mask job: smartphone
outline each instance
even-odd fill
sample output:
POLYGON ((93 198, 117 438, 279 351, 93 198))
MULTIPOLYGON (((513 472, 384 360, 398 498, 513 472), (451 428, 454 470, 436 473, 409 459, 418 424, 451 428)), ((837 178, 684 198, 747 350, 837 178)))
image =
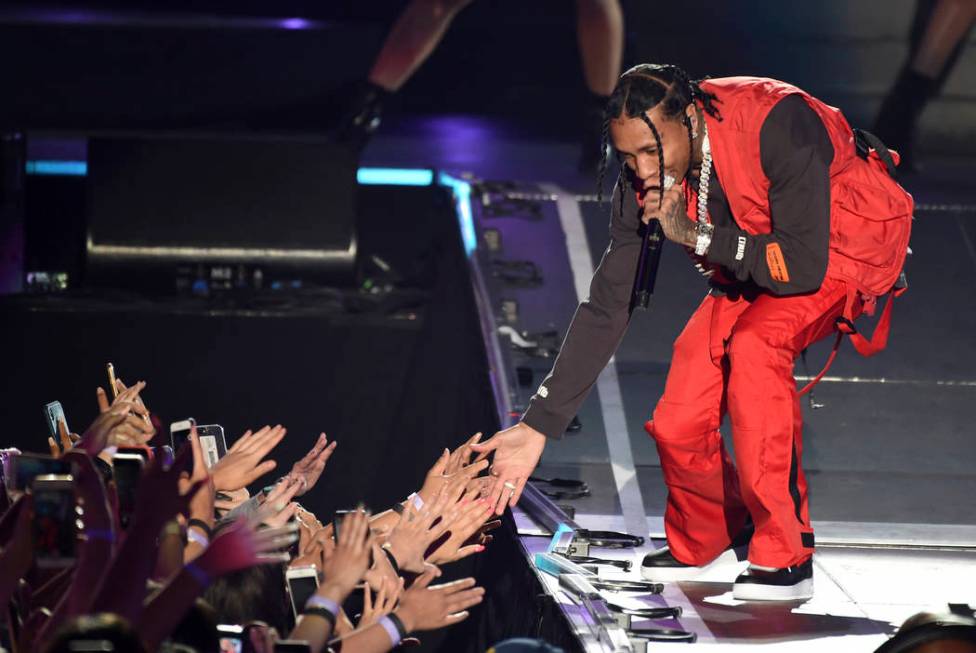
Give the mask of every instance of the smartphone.
POLYGON ((21 453, 10 457, 11 490, 22 492, 29 488, 36 477, 43 475, 71 475, 71 463, 47 455, 27 453, 21 453))
POLYGON ((244 628, 238 625, 224 624, 218 624, 217 628, 219 641, 219 651, 222 653, 243 653, 244 647, 244 628))
POLYGON ((341 523, 348 514, 356 511, 349 509, 339 509, 335 511, 332 522, 333 526, 333 538, 336 543, 338 543, 340 532, 341 523))
POLYGON ((119 454, 123 453, 128 454, 134 454, 140 456, 145 464, 152 462, 154 458, 154 454, 152 449, 145 445, 127 445, 127 446, 118 446, 115 453, 119 454))
POLYGON ((118 499, 118 505, 120 522, 123 529, 128 527, 135 509, 137 492, 144 465, 144 460, 142 456, 134 453, 117 453, 112 456, 113 471, 118 499))
MULTIPOLYGON (((170 423, 170 442, 174 455, 179 452, 182 446, 189 443, 189 437, 191 429, 196 423, 195 419, 191 417, 177 422, 170 423)), ((184 466, 184 470, 192 474, 192 456, 184 466)))
POLYGON ((223 427, 218 424, 198 426, 197 429, 204 460, 208 470, 221 458, 226 454, 227 449, 224 431, 223 427))
POLYGON ((77 517, 73 477, 69 474, 43 474, 34 478, 30 487, 33 495, 34 515, 32 526, 34 559, 39 568, 61 568, 73 565, 76 558, 77 528, 77 517))
POLYGON ((106 367, 109 384, 111 392, 111 395, 113 399, 117 398, 119 392, 116 381, 116 377, 113 364, 110 362, 108 362, 106 367))
POLYGON ((291 567, 286 570, 286 579, 289 591, 294 616, 296 620, 302 612, 307 601, 315 592, 318 586, 318 572, 315 566, 301 566, 291 567))
POLYGON ((68 428, 63 408, 59 401, 53 401, 45 405, 44 412, 49 434, 56 442, 60 444, 60 434, 58 425, 59 421, 64 421, 66 429, 70 432, 68 428))
POLYGON ((274 643, 274 653, 310 653, 311 649, 309 643, 303 640, 279 640, 274 643))
MULTIPOLYGON (((366 509, 364 506, 363 508, 353 509, 342 509, 336 510, 333 516, 333 538, 335 542, 338 542, 339 535, 341 524, 340 524, 348 514, 358 512, 366 509)), ((369 531, 366 531, 367 537, 369 531)))

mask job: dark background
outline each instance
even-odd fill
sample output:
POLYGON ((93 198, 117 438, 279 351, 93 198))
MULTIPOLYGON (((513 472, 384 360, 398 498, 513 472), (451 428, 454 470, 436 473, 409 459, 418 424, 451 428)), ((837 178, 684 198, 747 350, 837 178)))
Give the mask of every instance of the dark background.
MULTIPOLYGON (((0 10, 0 57, 18 63, 0 69, 4 100, 0 107, 0 125, 46 127, 251 125, 300 124, 319 129, 331 126, 351 82, 363 77, 403 2, 183 2, 61 2, 59 10, 46 11, 36 2, 7 2, 0 10), (309 29, 281 30, 257 23, 254 18, 308 17, 309 29)), ((694 76, 748 74, 776 77, 789 81, 842 108, 853 124, 867 126, 908 53, 913 19, 930 8, 933 0, 893 0, 883 3, 867 0, 785 3, 768 0, 739 0, 690 8, 680 3, 624 0, 626 39, 625 67, 639 61, 678 62, 694 76)), ((575 5, 570 0, 477 0, 459 14, 437 50, 394 100, 395 113, 487 113, 508 117, 529 133, 575 139, 577 106, 582 87, 575 31, 575 5)), ((935 153, 971 154, 976 120, 976 54, 968 47, 921 121, 922 148, 935 153)))

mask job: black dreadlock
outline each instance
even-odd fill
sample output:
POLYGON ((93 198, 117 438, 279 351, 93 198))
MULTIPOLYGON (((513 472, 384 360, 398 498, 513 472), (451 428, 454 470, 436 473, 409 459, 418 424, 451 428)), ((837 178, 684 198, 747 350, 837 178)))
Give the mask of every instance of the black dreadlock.
MULTIPOLYGON (((646 112, 661 104, 664 116, 671 118, 683 115, 685 108, 693 102, 699 104, 705 112, 719 120, 722 120, 716 104, 719 100, 714 94, 705 92, 699 85, 701 80, 691 80, 685 71, 676 65, 640 64, 626 71, 620 78, 606 105, 602 133, 601 159, 598 173, 597 188, 598 201, 602 201, 604 179, 607 167, 607 150, 609 143, 609 121, 624 115, 629 118, 641 118, 650 129, 656 140, 659 160, 660 198, 663 198, 664 182, 664 165, 662 145, 659 132, 646 116, 646 112)), ((684 115, 683 122, 688 128, 689 152, 693 145, 689 119, 684 115)))

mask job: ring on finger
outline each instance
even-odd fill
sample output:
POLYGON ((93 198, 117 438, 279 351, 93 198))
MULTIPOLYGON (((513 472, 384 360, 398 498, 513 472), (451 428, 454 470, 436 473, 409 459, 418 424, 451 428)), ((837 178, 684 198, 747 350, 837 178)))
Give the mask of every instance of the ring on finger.
POLYGON ((514 492, 516 488, 516 485, 510 481, 503 482, 503 486, 508 489, 512 492, 514 492))

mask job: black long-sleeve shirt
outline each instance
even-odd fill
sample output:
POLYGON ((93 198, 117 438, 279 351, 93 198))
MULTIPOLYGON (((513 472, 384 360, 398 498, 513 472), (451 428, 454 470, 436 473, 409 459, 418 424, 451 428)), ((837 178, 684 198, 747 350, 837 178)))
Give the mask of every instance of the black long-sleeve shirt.
MULTIPOLYGON (((791 95, 778 102, 766 117, 760 132, 760 153, 763 170, 770 182, 769 193, 772 233, 752 236, 738 227, 716 173, 712 173, 708 202, 709 216, 716 229, 706 259, 724 268, 722 276, 734 281, 732 286, 713 283, 714 292, 745 292, 787 295, 814 291, 821 285, 827 266, 829 231, 830 192, 829 167, 835 153, 822 122, 801 96, 791 95), (780 253, 770 258, 770 245, 780 253)), ((579 305, 552 370, 532 398, 522 420, 531 427, 552 438, 560 438, 621 341, 630 319, 629 304, 641 245, 639 209, 634 192, 619 179, 612 198, 610 242, 591 281, 589 297, 579 305)), ((721 160, 713 162, 720 175, 721 160)))

